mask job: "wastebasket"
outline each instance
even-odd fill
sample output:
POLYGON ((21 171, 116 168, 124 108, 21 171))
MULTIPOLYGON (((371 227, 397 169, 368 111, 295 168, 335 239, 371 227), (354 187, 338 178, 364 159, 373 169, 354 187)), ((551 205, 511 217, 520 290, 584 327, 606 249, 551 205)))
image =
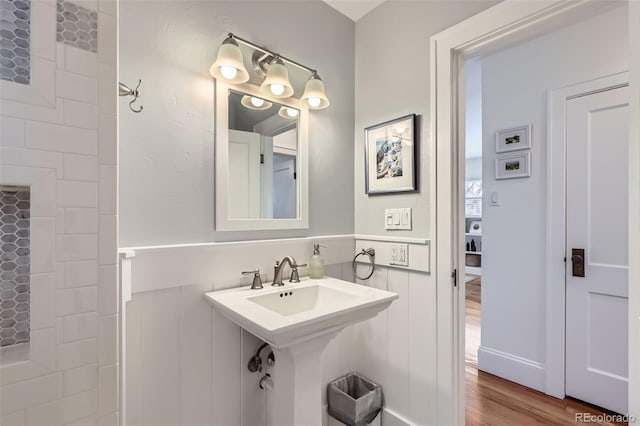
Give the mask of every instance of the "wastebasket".
POLYGON ((379 385, 356 373, 352 373, 328 384, 327 391, 328 411, 331 416, 349 426, 365 426, 372 422, 382 408, 383 398, 382 390, 379 385))

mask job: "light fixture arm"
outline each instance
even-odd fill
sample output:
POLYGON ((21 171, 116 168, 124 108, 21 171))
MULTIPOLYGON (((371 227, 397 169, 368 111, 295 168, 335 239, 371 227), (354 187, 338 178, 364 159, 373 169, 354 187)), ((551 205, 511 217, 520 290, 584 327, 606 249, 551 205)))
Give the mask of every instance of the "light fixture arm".
POLYGON ((300 63, 279 54, 256 44, 250 41, 240 37, 232 33, 228 33, 228 37, 229 37, 241 43, 254 49, 262 52, 273 57, 277 57, 290 64, 308 72, 317 75, 317 71, 300 63))

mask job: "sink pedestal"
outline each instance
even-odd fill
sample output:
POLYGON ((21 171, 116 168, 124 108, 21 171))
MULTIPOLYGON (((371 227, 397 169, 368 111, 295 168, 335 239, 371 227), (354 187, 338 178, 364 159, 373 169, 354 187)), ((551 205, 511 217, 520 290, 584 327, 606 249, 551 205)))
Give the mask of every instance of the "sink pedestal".
POLYGON ((274 369, 274 390, 267 399, 267 426, 322 426, 322 392, 326 391, 322 382, 322 372, 323 354, 327 345, 340 331, 340 329, 280 349, 274 348, 276 362, 274 369))

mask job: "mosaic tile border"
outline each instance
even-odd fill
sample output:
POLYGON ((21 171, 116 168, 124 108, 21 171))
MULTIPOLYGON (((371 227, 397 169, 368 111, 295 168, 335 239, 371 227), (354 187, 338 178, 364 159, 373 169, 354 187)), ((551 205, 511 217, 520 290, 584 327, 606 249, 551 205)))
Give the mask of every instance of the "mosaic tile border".
POLYGON ((0 347, 23 343, 30 341, 30 191, 24 188, 9 189, 3 187, 0 191, 0 347))
POLYGON ((0 0, 0 79, 22 84, 29 85, 31 81, 30 40, 31 0, 0 0))
POLYGON ((57 42, 58 42, 92 52, 96 53, 98 45, 98 16, 97 12, 91 10, 66 0, 58 0, 57 5, 57 42))

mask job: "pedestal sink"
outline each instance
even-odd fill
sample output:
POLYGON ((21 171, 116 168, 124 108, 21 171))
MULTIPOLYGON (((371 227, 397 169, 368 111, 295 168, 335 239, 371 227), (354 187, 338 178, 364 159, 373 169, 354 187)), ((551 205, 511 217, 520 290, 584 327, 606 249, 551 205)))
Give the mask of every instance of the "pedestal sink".
POLYGON ((248 287, 212 292, 205 295, 215 308, 238 325, 269 344, 274 351, 277 359, 274 371, 274 405, 268 414, 268 424, 272 426, 320 426, 322 422, 321 401, 322 384, 321 379, 321 366, 323 352, 330 340, 338 334, 344 327, 374 317, 399 296, 394 293, 331 278, 324 278, 319 280, 304 279, 299 283, 276 287, 269 285, 260 290, 252 290, 248 287))

